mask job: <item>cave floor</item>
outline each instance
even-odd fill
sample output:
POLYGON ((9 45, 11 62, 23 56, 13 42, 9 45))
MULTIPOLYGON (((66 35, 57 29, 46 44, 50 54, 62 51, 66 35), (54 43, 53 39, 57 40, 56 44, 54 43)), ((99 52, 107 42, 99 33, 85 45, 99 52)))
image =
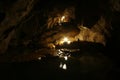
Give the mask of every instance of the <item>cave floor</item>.
MULTIPOLYGON (((68 79, 75 80, 91 80, 89 79, 96 80, 117 80, 115 79, 119 78, 120 68, 114 64, 112 60, 100 52, 96 53, 86 51, 84 52, 74 52, 74 54, 77 53, 75 54, 79 53, 79 55, 70 55, 72 56, 67 55, 67 59, 66 57, 65 59, 66 55, 60 56, 54 56, 48 55, 46 56, 42 55, 38 55, 38 52, 40 52, 43 50, 40 50, 35 53, 35 56, 32 55, 32 57, 28 57, 30 59, 24 59, 24 58, 28 58, 27 57, 20 57, 20 59, 16 59, 17 57, 11 60, 12 56, 11 58, 7 59, 12 61, 1 62, 0 65, 0 70, 1 78, 6 79, 16 80, 27 79, 27 80, 30 79, 34 80, 38 79, 47 80, 45 79, 49 80, 47 79, 59 80, 63 79, 64 80, 68 79), (23 62, 22 60, 21 62, 22 59, 23 58, 23 62)), ((53 52, 56 50, 52 50, 51 52, 53 52)), ((50 52, 50 51, 49 49, 48 52, 50 52)), ((59 48, 58 51, 60 51, 59 48)))

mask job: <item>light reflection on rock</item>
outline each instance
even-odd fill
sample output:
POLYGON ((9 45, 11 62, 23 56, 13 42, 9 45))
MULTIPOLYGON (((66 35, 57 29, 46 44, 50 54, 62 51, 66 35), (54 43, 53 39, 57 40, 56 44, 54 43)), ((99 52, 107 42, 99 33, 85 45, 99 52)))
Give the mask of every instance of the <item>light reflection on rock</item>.
POLYGON ((61 62, 59 67, 65 70, 67 70, 67 66, 64 62, 64 64, 62 63, 61 62))
POLYGON ((43 58, 39 57, 38 56, 38 60, 41 60, 43 58))
POLYGON ((61 62, 59 67, 62 68, 62 64, 61 62))
POLYGON ((67 62, 68 59, 68 56, 64 56, 64 58, 67 62))

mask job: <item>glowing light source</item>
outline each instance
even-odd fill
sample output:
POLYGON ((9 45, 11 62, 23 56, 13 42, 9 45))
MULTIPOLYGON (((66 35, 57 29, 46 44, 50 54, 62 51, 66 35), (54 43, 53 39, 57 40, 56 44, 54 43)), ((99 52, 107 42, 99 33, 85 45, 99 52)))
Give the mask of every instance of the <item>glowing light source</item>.
POLYGON ((66 37, 62 40, 65 42, 69 41, 68 40, 68 38, 66 37))
POLYGON ((69 44, 72 42, 68 41, 66 42, 69 44))
POLYGON ((60 41, 60 44, 66 43, 69 44, 72 42, 66 37, 65 37, 60 41))

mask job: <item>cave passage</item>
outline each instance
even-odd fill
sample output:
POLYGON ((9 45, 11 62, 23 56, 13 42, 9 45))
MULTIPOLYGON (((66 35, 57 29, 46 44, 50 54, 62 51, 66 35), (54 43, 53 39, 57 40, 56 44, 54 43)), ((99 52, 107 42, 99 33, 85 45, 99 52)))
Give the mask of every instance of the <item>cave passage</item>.
POLYGON ((48 79, 59 80, 63 79, 64 80, 68 79, 77 80, 77 79, 84 80, 90 80, 88 79, 97 80, 114 80, 119 79, 120 68, 119 59, 120 30, 119 26, 120 16, 120 1, 118 0, 76 0, 72 1, 68 0, 48 0, 50 1, 44 0, 14 0, 12 1, 8 0, 4 0, 6 1, 1 0, 0 3, 0 75, 1 73, 0 79, 10 79, 14 80, 29 79, 41 79, 45 80, 48 79))

